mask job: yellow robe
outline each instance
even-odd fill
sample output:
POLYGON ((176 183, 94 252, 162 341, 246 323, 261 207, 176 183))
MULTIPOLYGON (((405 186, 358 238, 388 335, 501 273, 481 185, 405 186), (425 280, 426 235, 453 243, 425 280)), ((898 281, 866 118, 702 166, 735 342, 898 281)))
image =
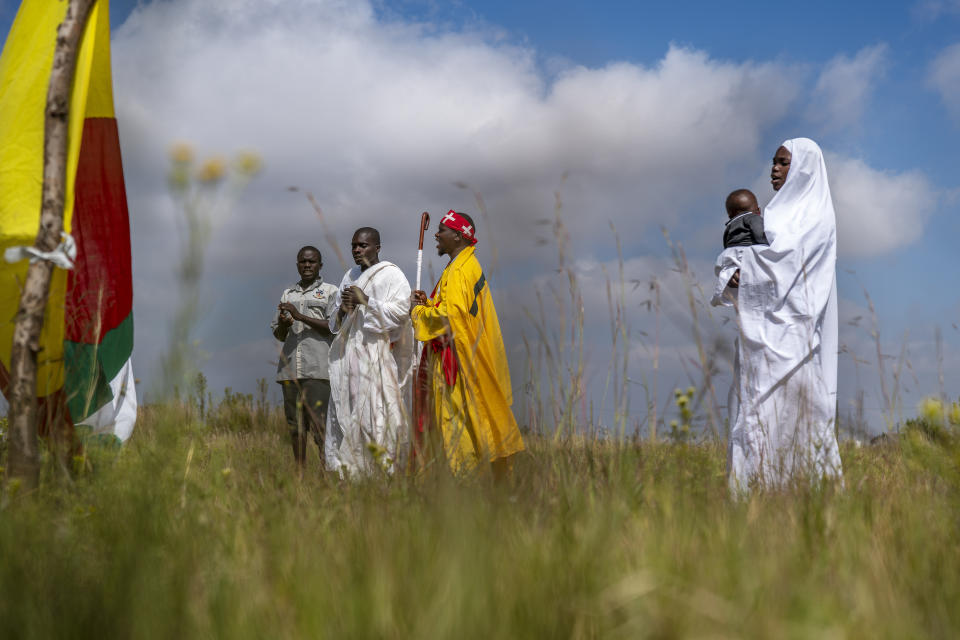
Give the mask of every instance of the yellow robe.
POLYGON ((415 306, 411 313, 416 339, 425 342, 452 334, 457 362, 456 382, 453 386, 447 385, 441 363, 441 354, 428 347, 426 360, 428 395, 426 410, 433 409, 432 422, 442 433, 444 451, 451 468, 456 473, 471 470, 481 461, 493 462, 524 450, 524 443, 512 411, 512 391, 505 349, 492 297, 473 247, 466 247, 445 268, 433 295, 426 306, 415 306))

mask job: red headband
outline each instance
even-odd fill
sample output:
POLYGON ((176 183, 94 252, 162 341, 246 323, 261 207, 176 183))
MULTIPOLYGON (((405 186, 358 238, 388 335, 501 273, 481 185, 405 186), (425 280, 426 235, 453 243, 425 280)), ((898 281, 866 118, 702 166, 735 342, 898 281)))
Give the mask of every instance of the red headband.
POLYGON ((477 242, 475 235, 475 231, 473 227, 464 216, 451 209, 439 222, 452 230, 458 232, 474 246, 477 242))

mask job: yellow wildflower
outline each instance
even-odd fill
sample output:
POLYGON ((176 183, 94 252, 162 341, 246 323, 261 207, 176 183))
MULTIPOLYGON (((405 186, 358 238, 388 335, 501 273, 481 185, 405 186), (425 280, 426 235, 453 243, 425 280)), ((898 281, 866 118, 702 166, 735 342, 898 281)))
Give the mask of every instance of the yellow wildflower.
POLYGON ((960 403, 955 402, 951 404, 948 416, 948 419, 951 424, 956 426, 960 426, 960 403))
POLYGON ((235 160, 235 165, 238 172, 242 174, 251 176, 259 172, 262 167, 262 160, 260 156, 254 152, 250 151, 239 152, 235 160))
POLYGON ((170 148, 170 156, 172 161, 177 164, 190 164, 193 160, 193 150, 191 146, 185 143, 177 143, 170 148))
POLYGON ((920 402, 919 411, 920 417, 929 423, 938 425, 943 423, 944 413, 944 407, 942 401, 935 397, 926 397, 920 402))
POLYGON ((207 160, 201 168, 197 175, 198 179, 202 182, 209 183, 218 181, 224 177, 226 170, 226 163, 222 157, 216 156, 207 160))

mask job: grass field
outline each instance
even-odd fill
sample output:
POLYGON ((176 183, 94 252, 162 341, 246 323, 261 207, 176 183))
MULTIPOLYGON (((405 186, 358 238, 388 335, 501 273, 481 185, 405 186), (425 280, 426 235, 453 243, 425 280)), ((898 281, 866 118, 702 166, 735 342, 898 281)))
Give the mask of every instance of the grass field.
POLYGON ((279 411, 237 402, 209 413, 203 425, 189 408, 153 406, 144 410, 132 440, 122 449, 89 447, 72 483, 48 470, 39 493, 25 497, 9 486, 0 511, 0 638, 335 638, 671 638, 675 637, 840 638, 956 637, 960 632, 960 449, 955 427, 932 436, 917 428, 881 446, 844 446, 845 487, 803 487, 733 501, 726 490, 724 452, 718 445, 528 438, 529 452, 518 461, 512 482, 497 487, 487 478, 378 479, 355 486, 323 477, 314 453, 303 479, 297 477, 279 411))

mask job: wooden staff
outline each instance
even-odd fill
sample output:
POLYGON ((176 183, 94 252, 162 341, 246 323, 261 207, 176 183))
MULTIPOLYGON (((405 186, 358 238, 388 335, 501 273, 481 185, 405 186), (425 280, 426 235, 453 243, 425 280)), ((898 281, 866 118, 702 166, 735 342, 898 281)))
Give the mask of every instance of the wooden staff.
POLYGON ((419 239, 417 260, 416 267, 416 286, 415 290, 420 290, 421 286, 421 276, 423 249, 423 244, 424 234, 429 225, 429 221, 430 217, 428 212, 424 211, 421 215, 419 234, 419 239))

